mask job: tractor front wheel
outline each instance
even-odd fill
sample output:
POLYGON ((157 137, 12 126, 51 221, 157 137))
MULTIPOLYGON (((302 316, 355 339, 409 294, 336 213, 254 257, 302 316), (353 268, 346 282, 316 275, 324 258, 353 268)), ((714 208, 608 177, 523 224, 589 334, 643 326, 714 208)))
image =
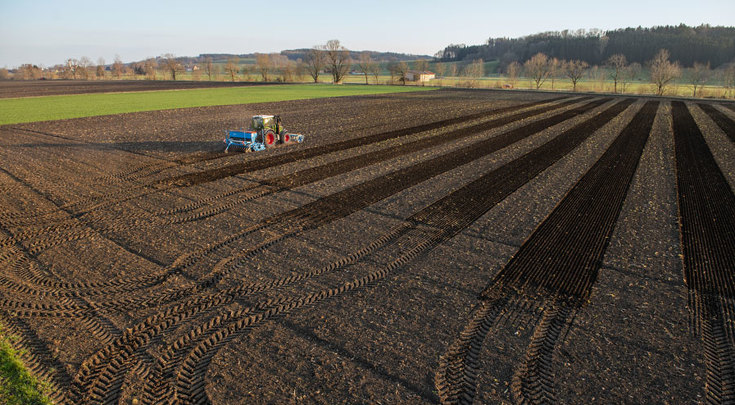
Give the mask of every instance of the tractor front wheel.
POLYGON ((278 135, 273 131, 269 129, 263 133, 263 142, 266 148, 270 148, 275 146, 278 142, 278 135))

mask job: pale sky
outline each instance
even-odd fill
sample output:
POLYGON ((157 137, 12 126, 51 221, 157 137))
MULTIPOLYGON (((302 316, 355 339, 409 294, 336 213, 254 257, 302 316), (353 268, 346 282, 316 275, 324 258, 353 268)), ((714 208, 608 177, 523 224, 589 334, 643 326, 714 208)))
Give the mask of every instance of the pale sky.
POLYGON ((463 0, 385 1, 381 0, 354 2, 325 0, 318 2, 287 0, 268 1, 168 0, 72 1, 30 0, 0 0, 0 67, 14 68, 26 62, 48 67, 68 59, 86 56, 96 63, 100 57, 110 64, 118 54, 125 63, 168 53, 180 56, 194 56, 204 53, 229 53, 278 52, 285 49, 308 48, 336 38, 350 50, 370 50, 432 55, 452 43, 481 44, 491 37, 518 37, 546 31, 599 28, 603 30, 630 27, 688 24, 735 25, 735 0, 619 0, 609 1, 533 0, 515 1, 463 0))

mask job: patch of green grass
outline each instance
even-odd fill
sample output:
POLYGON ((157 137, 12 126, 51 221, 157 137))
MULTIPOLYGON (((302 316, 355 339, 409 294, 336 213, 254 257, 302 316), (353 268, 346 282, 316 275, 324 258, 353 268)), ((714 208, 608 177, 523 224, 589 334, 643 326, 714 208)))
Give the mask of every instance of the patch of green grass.
POLYGON ((0 403, 11 405, 45 405, 53 403, 44 393, 47 389, 47 386, 38 381, 34 376, 30 375, 19 358, 19 353, 11 346, 10 341, 11 337, 5 335, 1 328, 0 330, 0 403))
POLYGON ((277 85, 242 87, 155 91, 120 93, 86 94, 0 99, 0 125, 19 123, 147 111, 182 108, 255 103, 343 96, 366 95, 425 90, 433 89, 429 87, 338 85, 300 84, 298 85, 277 85))

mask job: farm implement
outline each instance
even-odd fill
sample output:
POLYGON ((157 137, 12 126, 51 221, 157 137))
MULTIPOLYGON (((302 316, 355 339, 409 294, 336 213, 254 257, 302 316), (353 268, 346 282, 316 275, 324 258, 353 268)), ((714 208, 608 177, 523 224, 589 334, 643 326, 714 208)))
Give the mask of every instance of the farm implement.
POLYGON ((304 140, 304 135, 289 133, 283 126, 279 115, 256 115, 252 117, 250 130, 229 130, 224 141, 226 145, 225 152, 227 152, 231 146, 241 147, 246 151, 260 151, 283 144, 300 143, 304 140))

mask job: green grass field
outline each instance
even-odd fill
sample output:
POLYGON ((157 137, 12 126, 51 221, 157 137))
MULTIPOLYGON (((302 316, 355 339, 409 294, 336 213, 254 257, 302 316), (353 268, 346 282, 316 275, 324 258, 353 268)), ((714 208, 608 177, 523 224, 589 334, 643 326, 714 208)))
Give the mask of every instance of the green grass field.
POLYGON ((292 100, 416 91, 433 89, 429 87, 340 85, 298 84, 223 88, 154 91, 121 93, 87 94, 0 99, 0 125, 40 121, 158 110, 182 108, 283 101, 292 100))
POLYGON ((44 393, 48 388, 29 373, 19 359, 19 355, 11 345, 10 342, 11 337, 4 335, 0 327, 0 403, 11 405, 42 405, 51 404, 50 400, 44 393))

